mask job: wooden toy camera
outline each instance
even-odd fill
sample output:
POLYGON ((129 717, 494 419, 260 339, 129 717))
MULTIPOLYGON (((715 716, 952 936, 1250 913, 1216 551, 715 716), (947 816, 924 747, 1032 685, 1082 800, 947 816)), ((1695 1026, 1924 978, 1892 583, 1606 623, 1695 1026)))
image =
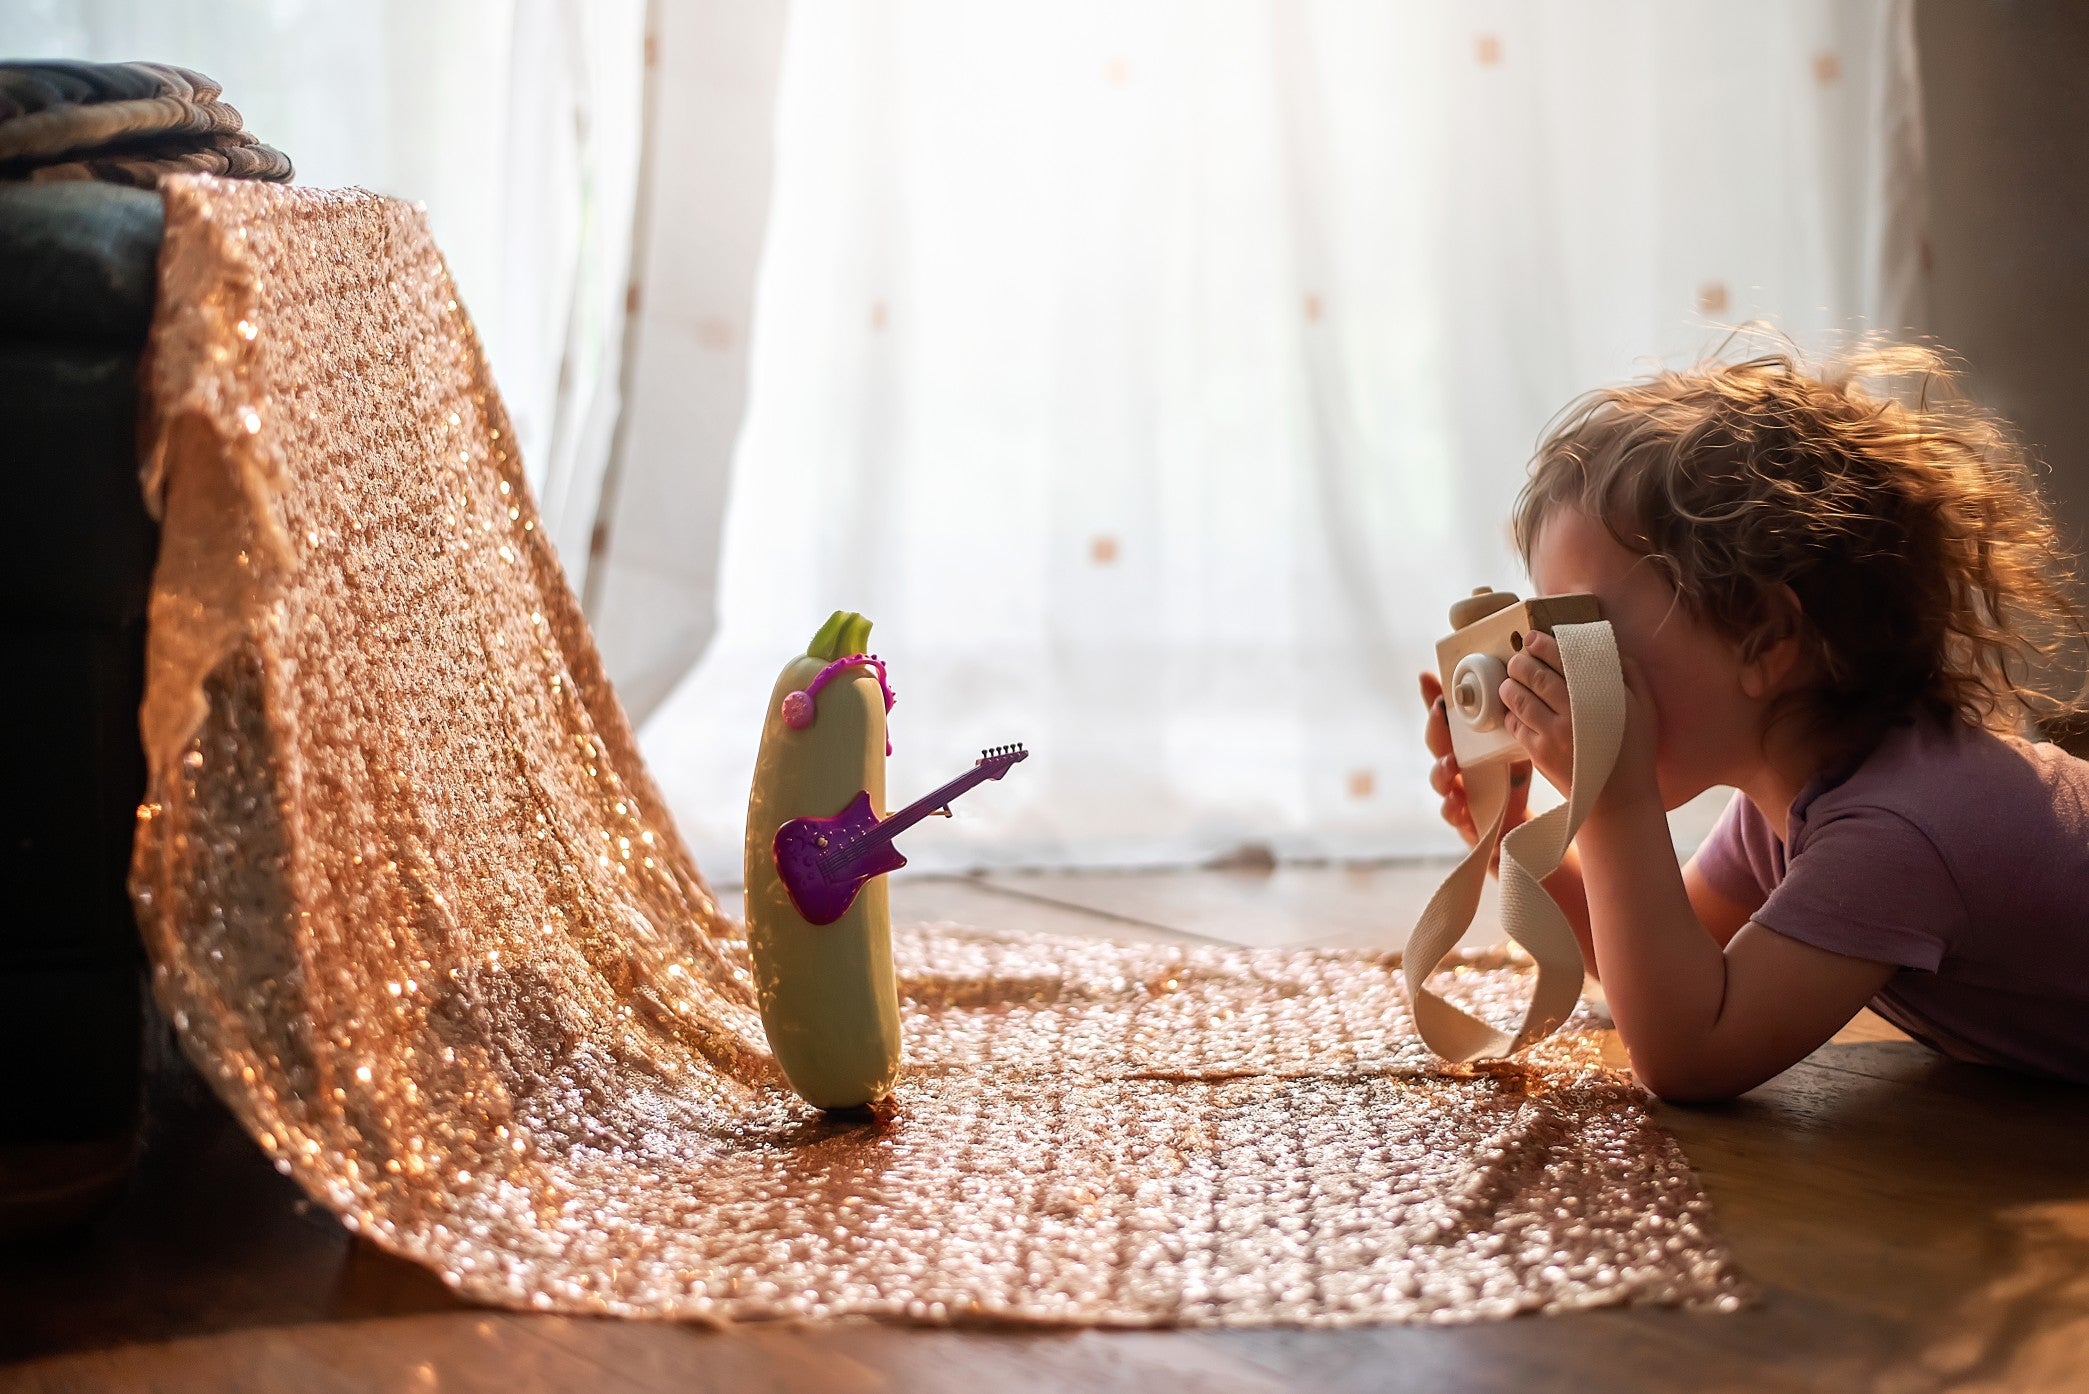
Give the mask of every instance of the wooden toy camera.
POLYGON ((1503 727, 1504 706, 1498 691, 1507 677, 1507 663, 1531 630, 1551 633, 1555 625, 1592 622, 1602 618, 1596 597, 1584 594, 1537 597, 1524 602, 1515 595, 1482 586, 1450 607, 1451 634, 1437 642, 1437 655, 1453 749, 1460 768, 1476 768, 1495 761, 1522 757, 1522 747, 1503 727))

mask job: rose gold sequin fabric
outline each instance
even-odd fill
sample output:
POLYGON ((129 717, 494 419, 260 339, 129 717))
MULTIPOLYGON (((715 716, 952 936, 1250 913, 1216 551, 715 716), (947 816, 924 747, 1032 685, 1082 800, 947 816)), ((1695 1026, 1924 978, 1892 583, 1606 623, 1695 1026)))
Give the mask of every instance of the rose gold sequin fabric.
MULTIPOLYGON (((1268 953, 1006 937, 939 926, 898 935, 908 1063, 894 1108, 878 1118, 826 1118, 801 1106, 774 1074, 752 1000, 745 943, 678 843, 537 520, 479 345, 417 210, 379 198, 183 177, 169 185, 147 490, 165 519, 145 718, 152 789, 141 813, 133 885, 160 995, 194 1057, 278 1166, 378 1245, 425 1263, 473 1299, 557 1311, 717 1318, 870 1315, 909 1320, 1138 1325, 1443 1321, 1649 1300, 1732 1307, 1744 1294, 1685 1161, 1581 1025, 1504 1064, 1444 1068, 1414 1038, 1395 960, 1351 953, 1268 953)), ((1514 966, 1476 957, 1451 973, 1446 991, 1485 1015, 1510 1020, 1528 986, 1514 966)))

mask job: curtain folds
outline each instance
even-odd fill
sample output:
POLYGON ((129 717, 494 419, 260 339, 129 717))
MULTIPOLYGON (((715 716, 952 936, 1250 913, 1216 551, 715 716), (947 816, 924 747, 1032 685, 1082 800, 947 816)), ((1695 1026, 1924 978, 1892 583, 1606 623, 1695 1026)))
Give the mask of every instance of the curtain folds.
POLYGON ((22 0, 0 13, 0 46, 25 56, 155 57, 207 70, 309 184, 358 184, 423 200, 488 350, 551 534, 699 862, 733 866, 763 699, 778 667, 836 607, 869 613, 900 693, 891 786, 897 799, 939 784, 990 744, 1027 740, 1037 758, 907 845, 916 866, 1157 864, 1263 846, 1281 857, 1356 857, 1453 851, 1426 784, 1415 683, 1452 597, 1479 583, 1522 584, 1503 522, 1542 423, 1580 390, 1715 347, 1731 324, 1764 316, 1804 345, 1921 322, 1922 157, 1909 0, 1347 3, 1342 0, 1071 0, 1050 7, 937 0, 662 5, 650 37, 644 0, 486 0, 342 7, 292 0, 22 0))
MULTIPOLYGON (((916 866, 1170 863, 1258 845, 1286 857, 1448 852, 1426 780, 1415 683, 1452 598, 1478 583, 1522 584, 1504 519, 1541 425, 1580 390, 1715 347, 1731 323, 1766 316, 1804 345, 1915 320, 1923 229, 1910 13, 1904 1, 1421 5, 1195 0, 982 7, 951 0, 793 6, 784 38, 767 238, 755 293, 747 412, 732 462, 711 646, 643 726, 643 743, 702 865, 733 864, 763 699, 778 667, 835 607, 868 613, 900 694, 890 788, 900 802, 966 767, 981 746, 1024 739, 1037 757, 906 847, 916 866)), ((627 477, 691 467, 660 450, 623 460, 627 477)))
POLYGON ((392 0, 344 5, 305 0, 12 0, 0 10, 0 56, 157 60, 189 65, 219 80, 251 131, 291 155, 299 183, 321 187, 355 185, 423 202, 507 400, 547 527, 576 588, 582 583, 619 401, 620 366, 644 105, 645 0, 392 0))

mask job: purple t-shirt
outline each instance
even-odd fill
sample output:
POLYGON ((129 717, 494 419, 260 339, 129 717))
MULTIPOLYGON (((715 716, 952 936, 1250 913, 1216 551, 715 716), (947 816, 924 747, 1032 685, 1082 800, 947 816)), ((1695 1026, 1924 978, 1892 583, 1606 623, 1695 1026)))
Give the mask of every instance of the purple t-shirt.
POLYGON ((1789 812, 1787 845, 1744 794, 1737 793, 1695 858, 1704 880, 1736 903, 1756 907, 1751 920, 1790 938, 1842 954, 1899 966, 1870 1007, 1905 1032, 1952 1057, 2089 1082, 2089 763, 2050 745, 2000 736, 1965 722, 1921 722, 1896 729, 1863 761, 1818 776, 1798 796, 1789 812))

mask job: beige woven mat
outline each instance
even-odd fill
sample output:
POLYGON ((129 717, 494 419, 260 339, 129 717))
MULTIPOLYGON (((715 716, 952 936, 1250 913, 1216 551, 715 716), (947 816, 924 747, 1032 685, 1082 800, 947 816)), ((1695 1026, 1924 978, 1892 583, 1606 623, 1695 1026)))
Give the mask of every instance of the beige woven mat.
MULTIPOLYGON (((515 1306, 656 1316, 840 1315, 1125 1325, 1446 1320, 1647 1300, 1731 1307, 1743 1294, 1684 1159, 1579 1026, 1489 1068, 1438 1067, 1414 1037, 1396 962, 1361 955, 1184 950, 927 930, 900 935, 909 1067, 890 1115, 853 1122, 812 1115, 775 1080, 752 1003, 744 943, 677 842, 527 497, 508 422, 420 214, 378 197, 187 177, 169 183, 147 485, 165 515, 145 723, 151 777, 133 878, 160 995, 194 1057, 278 1166, 375 1243, 428 1264, 469 1297, 515 1306)), ((1520 971, 1476 958, 1443 979, 1449 996, 1498 1021, 1514 1017, 1520 971)))

